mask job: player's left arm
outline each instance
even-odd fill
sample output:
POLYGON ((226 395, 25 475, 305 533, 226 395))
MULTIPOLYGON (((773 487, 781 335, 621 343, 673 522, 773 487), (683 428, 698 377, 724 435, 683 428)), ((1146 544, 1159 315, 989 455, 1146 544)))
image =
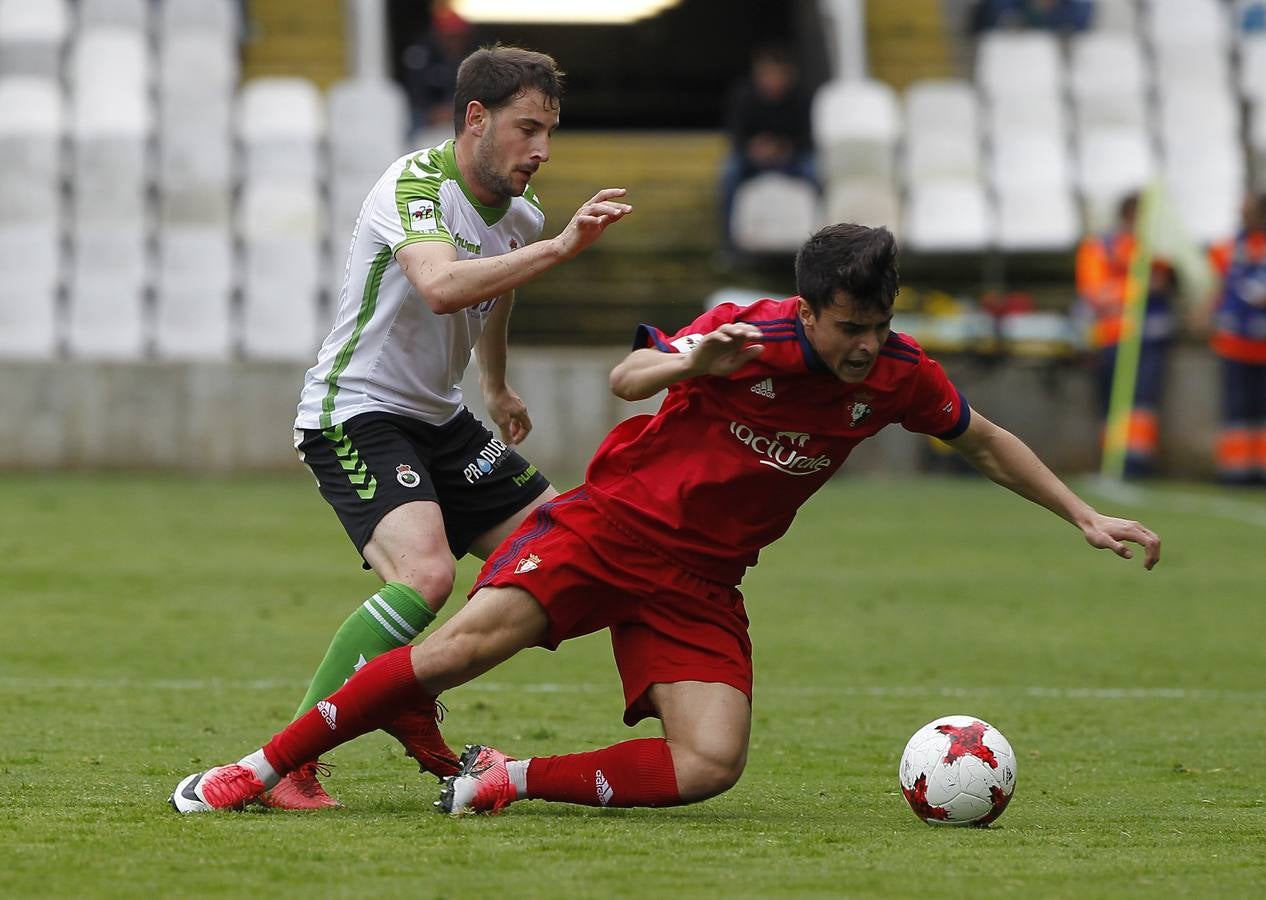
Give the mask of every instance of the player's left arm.
POLYGON ((691 349, 683 352, 669 352, 647 347, 635 349, 611 371, 609 381, 612 392, 622 399, 632 401, 648 398, 678 382, 701 375, 729 376, 763 351, 760 329, 753 325, 741 322, 728 322, 699 337, 691 349))
POLYGON ((508 324, 514 299, 514 291, 502 295, 493 306, 484 323, 483 331, 475 346, 475 353, 479 368, 481 390, 488 413, 500 430, 502 439, 509 445, 516 445, 524 440, 533 427, 526 406, 506 380, 506 364, 508 349, 508 324))
POLYGON ((1144 567, 1149 570, 1159 561, 1161 541, 1156 534, 1136 521, 1102 515, 1079 497, 1052 472, 1025 443, 1013 434, 988 420, 973 409, 969 424, 962 434, 948 443, 976 468, 992 480, 1033 502, 1043 506, 1080 529, 1088 543, 1095 548, 1111 550, 1122 558, 1131 559, 1134 552, 1127 542, 1139 545, 1145 552, 1144 567))

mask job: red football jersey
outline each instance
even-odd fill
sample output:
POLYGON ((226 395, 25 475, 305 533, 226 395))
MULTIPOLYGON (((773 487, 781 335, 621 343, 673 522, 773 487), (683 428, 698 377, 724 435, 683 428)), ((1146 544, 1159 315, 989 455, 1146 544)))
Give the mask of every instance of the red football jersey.
POLYGON ((671 338, 652 326, 639 326, 635 345, 673 353, 689 350, 697 338, 728 322, 745 322, 760 328, 765 351, 728 377, 699 376, 672 385, 658 413, 625 420, 608 435, 591 462, 586 478, 593 501, 617 526, 698 576, 736 586, 763 548, 785 533, 800 506, 836 472, 856 444, 892 423, 949 440, 961 434, 969 423, 970 407, 942 370, 912 338, 892 332, 865 381, 854 385, 842 382, 821 360, 803 332, 795 297, 782 301, 763 299, 743 308, 725 303, 705 313, 671 338))

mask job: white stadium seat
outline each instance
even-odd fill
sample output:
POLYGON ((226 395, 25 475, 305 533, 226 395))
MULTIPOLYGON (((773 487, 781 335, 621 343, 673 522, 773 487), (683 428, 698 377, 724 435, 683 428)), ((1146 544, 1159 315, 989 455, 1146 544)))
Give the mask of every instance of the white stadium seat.
POLYGON ((1103 127, 1084 131, 1079 136, 1076 154, 1077 183, 1084 203, 1087 229, 1101 230, 1109 226, 1114 219, 1117 205, 1126 194, 1141 189, 1150 179, 1156 170, 1155 154, 1147 134, 1142 129, 1123 127, 1103 127))
POLYGON ((161 41, 174 35, 192 33, 216 37, 228 44, 235 44, 240 28, 238 12, 239 0, 162 0, 158 12, 158 29, 161 41))
POLYGON ((1136 0, 1095 0, 1092 22, 1092 26, 1096 31, 1132 34, 1136 32, 1137 26, 1136 0))
POLYGON ((1240 92, 1245 99, 1252 101, 1266 97, 1266 33, 1247 35, 1240 44, 1239 77, 1238 82, 1240 92))
POLYGON ((315 187, 248 185, 244 186, 238 210, 238 232, 243 246, 241 348, 246 357, 262 359, 310 360, 319 343, 317 319, 321 273, 319 253, 320 199, 315 187))
POLYGON ((940 181, 912 187, 909 193, 903 224, 904 243, 914 250, 924 252, 951 252, 980 251, 989 246, 993 239, 993 226, 988 202, 982 185, 974 180, 940 181))
POLYGON ((61 91, 53 80, 31 76, 0 76, 0 222, 38 222, 55 225, 61 218, 62 139, 65 125, 61 91))
POLYGON ((998 193, 996 207, 996 235, 998 247, 1006 251, 1050 251, 1065 250, 1073 247, 1082 234, 1082 223, 1072 194, 1067 186, 1049 184, 1029 187, 1019 186, 998 193))
POLYGON ((156 283, 155 348, 158 357, 172 359, 226 359, 232 353, 231 301, 235 271, 232 240, 227 227, 170 225, 160 232, 156 283))
POLYGON ((1069 86, 1079 127, 1117 124, 1143 126, 1146 121, 1146 92, 1149 78, 1138 40, 1131 34, 1109 31, 1094 31, 1071 37, 1069 59, 1069 86))
POLYGON ((1062 137, 1037 132, 996 136, 991 147, 989 181, 993 189, 1002 191, 1019 190, 1028 187, 1066 190, 1071 182, 1071 168, 1068 149, 1062 137))
POLYGON ((895 233, 900 233, 900 199, 895 189, 885 182, 861 178, 836 180, 827 187, 825 205, 827 222, 846 222, 872 226, 886 226, 895 233))
POLYGON ((140 32, 146 32, 148 28, 148 16, 150 4, 147 0, 78 0, 78 19, 81 32, 100 26, 106 26, 127 28, 140 32))
POLYGON ((1148 12, 1144 25, 1145 34, 1154 48, 1169 45, 1212 44, 1225 49, 1228 36, 1227 12, 1224 6, 1216 0, 1149 0, 1144 5, 1148 12))
POLYGON ((1052 33, 1040 31, 992 31, 979 40, 976 59, 976 83, 988 100, 1007 95, 1057 94, 1062 92, 1065 78, 1063 64, 1057 39, 1052 33))
POLYGON ((974 89, 969 82, 955 79, 914 82, 905 93, 905 177, 908 183, 944 177, 979 177, 981 158, 977 102, 974 89))
POLYGON ((58 337, 56 306, 60 277, 60 263, 63 251, 59 232, 54 225, 9 225, 0 221, 0 272, 5 273, 0 280, 0 358, 50 359, 57 351, 58 337))
POLYGON ((72 267, 69 286, 68 344, 72 355, 83 358, 129 360, 142 358, 147 340, 144 305, 149 265, 146 235, 142 229, 103 225, 76 226, 72 232, 72 267))
POLYGON ((238 93, 235 127, 243 149, 243 176, 248 180, 279 178, 288 182, 303 181, 315 183, 320 176, 320 147, 325 134, 324 103, 314 83, 302 78, 265 77, 248 81, 238 93))
POLYGON ((741 183, 735 197, 732 220, 732 241, 740 250, 759 253, 794 252, 819 227, 821 218, 816 190, 804 180, 776 173, 764 173, 741 183))
POLYGON ((837 176, 859 175, 890 178, 894 175, 893 157, 894 149, 901 132, 899 105, 894 90, 883 82, 864 80, 827 82, 818 89, 812 103, 812 126, 819 170, 826 180, 837 176))
POLYGON ((60 78, 62 48, 70 31, 71 23, 70 9, 66 0, 0 0, 0 75, 17 74, 49 78, 60 78))

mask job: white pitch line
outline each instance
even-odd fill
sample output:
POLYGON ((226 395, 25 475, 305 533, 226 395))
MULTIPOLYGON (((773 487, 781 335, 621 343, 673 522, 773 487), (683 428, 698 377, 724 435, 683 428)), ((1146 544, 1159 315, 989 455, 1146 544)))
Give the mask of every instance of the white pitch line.
MULTIPOLYGON (((1218 700, 1266 701, 1266 690, 1228 690, 1173 687, 1065 687, 1043 686, 987 687, 867 685, 822 685, 810 687, 757 683, 757 695, 832 696, 895 698, 937 697, 954 698, 1023 698, 1069 700, 1172 700, 1195 701, 1218 700)), ((259 691, 296 691, 306 688, 306 682, 298 679, 259 679, 245 680, 221 679, 43 678, 0 676, 0 690, 18 690, 34 694, 49 690, 143 690, 176 692, 259 691)), ((577 694, 619 693, 617 686, 578 683, 527 682, 521 683, 482 680, 455 690, 492 693, 577 694)))
POLYGON ((1260 527, 1266 527, 1266 506, 1246 500, 1183 491, 1176 489, 1150 489, 1137 485, 1100 477, 1090 477, 1077 482, 1082 489, 1124 506, 1149 508, 1164 512, 1197 514, 1260 527))

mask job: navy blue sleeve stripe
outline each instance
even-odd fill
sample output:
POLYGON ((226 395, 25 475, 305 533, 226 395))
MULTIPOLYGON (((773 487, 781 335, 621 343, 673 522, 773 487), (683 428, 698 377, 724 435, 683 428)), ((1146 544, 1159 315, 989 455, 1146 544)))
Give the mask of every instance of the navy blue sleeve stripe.
POLYGON ((906 352, 917 354, 918 352, 916 347, 903 339, 898 335, 894 333, 890 333, 886 341, 886 345, 896 349, 904 350, 906 352))
POLYGON ((662 332, 653 326, 644 323, 638 325, 635 333, 632 349, 654 348, 664 352, 677 352, 676 349, 662 339, 662 332))
POLYGON ((959 415, 954 425, 949 430, 933 436, 941 440, 951 440, 960 436, 964 433, 970 422, 970 405, 961 392, 955 389, 959 405, 959 415))
POLYGON ((885 347, 880 349, 879 355, 904 361, 915 364, 919 363, 919 356, 913 355, 892 350, 885 347))
POLYGON ((795 317, 786 317, 774 320, 750 320, 746 323, 758 326, 791 325, 794 325, 795 317))

